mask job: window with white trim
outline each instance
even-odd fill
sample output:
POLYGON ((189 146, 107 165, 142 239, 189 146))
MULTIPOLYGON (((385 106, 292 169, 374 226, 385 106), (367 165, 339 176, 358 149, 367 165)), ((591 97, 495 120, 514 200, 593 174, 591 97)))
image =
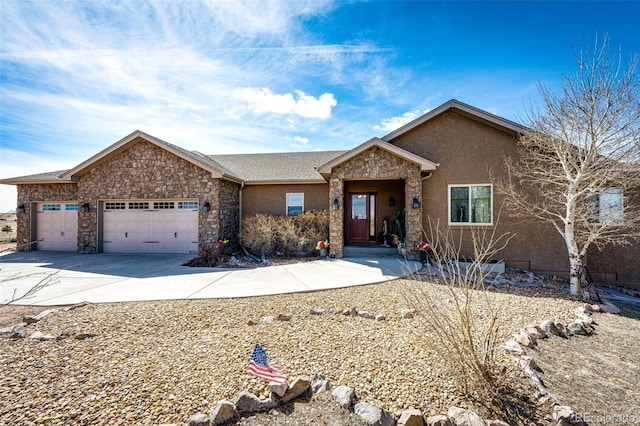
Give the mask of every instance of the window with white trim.
POLYGON ((489 225, 493 223, 492 218, 493 193, 491 184, 482 184, 478 185, 449 185, 448 193, 449 201, 449 224, 480 224, 489 225))
POLYGON ((304 212, 304 193, 286 193, 286 215, 296 215, 300 214, 304 212))
POLYGON ((616 225, 622 225, 623 221, 623 190, 620 188, 602 188, 604 189, 594 190, 588 195, 586 200, 587 204, 587 219, 589 223, 597 224, 616 225))

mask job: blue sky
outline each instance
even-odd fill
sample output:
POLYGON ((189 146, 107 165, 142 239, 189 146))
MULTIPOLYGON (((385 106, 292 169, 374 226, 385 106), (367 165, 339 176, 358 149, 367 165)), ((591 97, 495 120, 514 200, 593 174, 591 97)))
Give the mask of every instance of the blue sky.
MULTIPOLYGON (((573 49, 590 44, 607 32, 612 45, 625 53, 640 52, 640 1, 500 2, 268 1, 23 1, 1 0, 0 9, 0 178, 71 168, 135 130, 141 130, 172 143, 209 154, 349 149, 375 136, 381 136, 425 112, 453 98, 521 123, 526 106, 538 100, 538 82, 557 88, 562 75, 573 69, 573 49)), ((0 184, 0 212, 16 208, 15 187, 0 184)))

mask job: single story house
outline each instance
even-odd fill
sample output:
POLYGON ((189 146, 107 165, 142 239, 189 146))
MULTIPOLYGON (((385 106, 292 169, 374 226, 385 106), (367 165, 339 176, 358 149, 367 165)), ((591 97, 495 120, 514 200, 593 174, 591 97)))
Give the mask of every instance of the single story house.
MULTIPOLYGON (((337 257, 343 256, 345 246, 374 244, 386 218, 393 218, 396 210, 406 208, 406 238, 409 257, 416 257, 415 244, 424 239, 422 230, 437 222, 454 233, 469 232, 472 226, 500 227, 499 232, 512 232, 517 234, 500 254, 508 266, 565 276, 569 268, 565 245, 556 231, 547 225, 525 225, 514 219, 499 216, 500 200, 491 177, 504 173, 504 156, 518 156, 516 142, 524 130, 521 125, 455 100, 451 100, 381 138, 373 138, 348 151, 300 152, 260 154, 208 155, 181 148, 140 131, 135 131, 72 169, 1 180, 3 184, 17 184, 18 242, 20 250, 67 250, 82 253, 121 252, 144 253, 195 253, 199 246, 222 238, 237 239, 242 216, 254 213, 290 214, 317 209, 330 209, 330 252, 337 257)), ((622 247, 591 255, 590 272, 596 279, 624 285, 640 286, 639 247, 622 247)))

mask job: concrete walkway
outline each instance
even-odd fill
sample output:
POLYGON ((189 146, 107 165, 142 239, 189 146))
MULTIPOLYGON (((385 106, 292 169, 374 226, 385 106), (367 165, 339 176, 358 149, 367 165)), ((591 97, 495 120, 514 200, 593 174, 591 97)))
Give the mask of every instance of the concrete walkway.
POLYGON ((399 256, 374 258, 370 257, 320 260, 287 265, 252 268, 195 268, 182 266, 192 255, 103 254, 83 255, 72 253, 34 251, 13 253, 0 256, 0 302, 24 305, 68 305, 86 301, 96 303, 153 300, 223 298, 257 296, 323 290, 383 282, 413 273, 421 267, 419 262, 407 261, 399 256))

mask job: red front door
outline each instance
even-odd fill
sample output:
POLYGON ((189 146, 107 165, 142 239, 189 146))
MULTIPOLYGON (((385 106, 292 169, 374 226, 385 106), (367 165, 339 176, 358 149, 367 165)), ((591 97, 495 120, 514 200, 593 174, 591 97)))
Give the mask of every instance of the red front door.
POLYGON ((350 241, 367 241, 373 236, 375 239, 375 231, 374 227, 375 221, 375 194, 367 193, 350 193, 350 202, 349 237, 350 241))

